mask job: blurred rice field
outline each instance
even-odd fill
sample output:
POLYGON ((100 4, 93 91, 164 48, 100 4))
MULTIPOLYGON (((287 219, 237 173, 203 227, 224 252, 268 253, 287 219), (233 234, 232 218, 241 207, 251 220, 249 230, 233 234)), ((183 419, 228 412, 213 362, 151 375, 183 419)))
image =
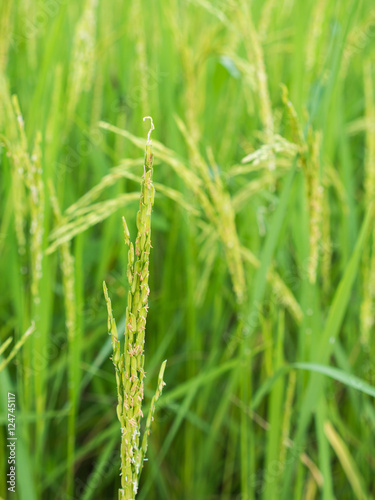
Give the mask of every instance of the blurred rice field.
POLYGON ((120 483, 120 427, 116 415, 117 392, 102 284, 106 279, 120 334, 125 328, 127 251, 123 239, 121 216, 125 214, 133 238, 148 126, 141 119, 150 114, 156 124, 153 134, 155 197, 153 213, 149 309, 146 336, 145 411, 149 407, 162 360, 168 359, 164 380, 167 384, 158 402, 137 500, 230 500, 375 499, 375 362, 375 7, 370 0, 259 0, 142 0, 124 1, 6 0, 0 4, 0 302, 0 498, 22 500, 115 500, 120 483), (8 491, 8 392, 16 397, 16 493, 8 491))

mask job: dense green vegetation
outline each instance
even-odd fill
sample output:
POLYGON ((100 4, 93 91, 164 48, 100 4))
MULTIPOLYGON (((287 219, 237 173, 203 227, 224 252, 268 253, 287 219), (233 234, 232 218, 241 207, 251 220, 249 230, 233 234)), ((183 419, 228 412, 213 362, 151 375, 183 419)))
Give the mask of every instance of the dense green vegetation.
POLYGON ((141 119, 150 114, 156 124, 153 134, 155 202, 153 207, 149 308, 146 332, 144 412, 147 416, 162 360, 168 359, 164 377, 166 386, 157 405, 137 500, 374 499, 375 391, 374 348, 375 311, 375 63, 375 8, 369 0, 262 0, 147 0, 119 1, 8 0, 0 4, 0 267, 1 273, 0 388, 0 499, 117 499, 119 485, 121 428, 116 415, 117 391, 102 283, 107 282, 120 339, 124 335, 127 298, 127 249, 124 243, 121 215, 125 215, 133 241, 148 126, 141 119), (16 395, 16 494, 7 491, 8 391, 16 395), (20 341, 13 359, 9 359, 13 345, 20 341))

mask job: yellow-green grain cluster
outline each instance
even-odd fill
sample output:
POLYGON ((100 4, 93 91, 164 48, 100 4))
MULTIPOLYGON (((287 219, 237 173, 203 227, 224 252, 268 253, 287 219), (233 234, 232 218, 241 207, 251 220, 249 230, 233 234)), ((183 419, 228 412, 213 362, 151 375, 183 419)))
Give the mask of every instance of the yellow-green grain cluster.
POLYGON ((115 367, 118 398, 117 415, 121 425, 121 488, 119 492, 119 500, 126 500, 134 499, 138 489, 139 480, 147 447, 150 428, 156 402, 160 395, 164 384, 163 377, 166 362, 163 363, 159 375, 158 386, 151 405, 142 441, 140 437, 140 431, 142 412, 142 403, 144 395, 144 355, 145 331, 148 308, 148 298, 150 291, 148 283, 149 273, 149 258, 151 247, 151 214, 154 201, 155 190, 152 182, 153 168, 153 156, 149 134, 146 149, 143 175, 141 185, 140 207, 137 216, 137 236, 134 246, 130 239, 130 235, 125 219, 123 220, 125 243, 129 246, 127 276, 129 285, 128 300, 126 312, 125 340, 123 350, 121 347, 114 318, 112 314, 111 303, 105 283, 104 290, 108 311, 108 330, 112 338, 113 352, 113 362, 115 367))

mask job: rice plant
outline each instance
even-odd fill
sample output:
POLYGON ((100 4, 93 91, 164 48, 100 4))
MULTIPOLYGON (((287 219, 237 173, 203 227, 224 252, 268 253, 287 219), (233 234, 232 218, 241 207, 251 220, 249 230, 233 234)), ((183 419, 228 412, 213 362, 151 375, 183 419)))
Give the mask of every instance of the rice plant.
POLYGON ((108 500, 116 498, 210 500, 369 499, 375 497, 373 446, 375 427, 374 399, 375 267, 374 197, 375 189, 375 67, 375 11, 370 1, 344 0, 260 0, 136 0, 132 2, 93 0, 66 1, 9 0, 0 6, 0 499, 33 500, 108 500), (8 393, 13 394, 17 437, 15 493, 8 491, 8 393), (146 142, 144 115, 152 115, 158 128, 146 142), (124 213, 125 253, 121 233, 121 218, 124 213), (157 421, 148 435, 155 407, 157 421), (167 386, 159 398, 164 378, 167 386))
POLYGON ((163 378, 166 362, 164 360, 159 373, 157 390, 152 400, 142 439, 141 434, 142 403, 144 395, 144 356, 145 334, 148 308, 149 284, 149 257, 151 249, 151 215, 154 202, 155 190, 152 182, 153 168, 153 156, 150 135, 154 127, 152 118, 145 117, 151 121, 151 127, 148 135, 145 152, 144 171, 141 184, 140 206, 137 216, 137 236, 134 246, 130 239, 129 229, 123 216, 125 244, 129 246, 127 275, 129 286, 125 325, 124 345, 122 349, 119 339, 106 284, 103 281, 104 293, 108 310, 108 331, 112 338, 113 354, 112 360, 115 367, 118 399, 117 414, 121 427, 121 487, 119 491, 119 500, 131 500, 136 496, 148 444, 148 437, 157 401, 161 394, 164 383, 163 378))

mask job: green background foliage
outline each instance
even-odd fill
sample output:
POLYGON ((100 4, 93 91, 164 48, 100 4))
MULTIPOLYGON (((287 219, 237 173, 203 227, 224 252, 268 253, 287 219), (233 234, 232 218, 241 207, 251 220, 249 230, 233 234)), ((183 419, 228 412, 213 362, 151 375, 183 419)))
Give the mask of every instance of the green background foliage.
MULTIPOLYGON (((150 114, 156 126, 153 133, 155 198, 152 220, 149 311, 146 332, 145 415, 149 407, 161 362, 168 359, 164 380, 167 384, 157 406, 137 499, 212 500, 374 498, 374 371, 375 239, 373 202, 375 194, 375 99, 374 88, 375 8, 369 0, 265 0, 258 2, 243 0, 147 0, 121 1, 9 0, 0 4, 0 270, 0 341, 25 342, 12 360, 1 366, 0 498, 81 500, 118 498, 121 430, 116 415, 116 386, 102 282, 107 281, 120 338, 125 328, 127 251, 123 239, 121 216, 125 214, 133 240, 148 126, 141 119, 150 114), (7 493, 7 392, 17 394, 17 494, 7 493), (23 338, 32 323, 36 331, 23 338)), ((13 349, 5 344, 3 362, 13 349)))

